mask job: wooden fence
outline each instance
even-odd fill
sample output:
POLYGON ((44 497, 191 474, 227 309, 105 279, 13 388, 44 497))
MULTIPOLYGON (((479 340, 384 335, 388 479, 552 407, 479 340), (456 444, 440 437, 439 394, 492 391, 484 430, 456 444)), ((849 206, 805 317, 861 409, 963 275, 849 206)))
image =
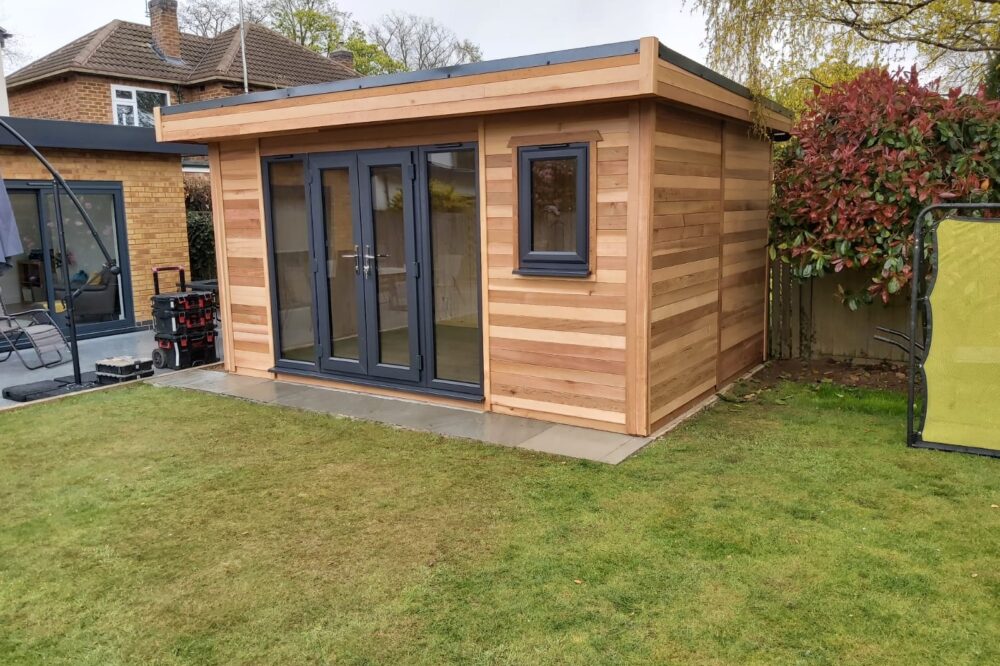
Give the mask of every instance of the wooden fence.
POLYGON ((861 291, 870 283, 870 276, 858 271, 846 271, 801 283, 791 276, 788 266, 779 260, 772 263, 769 320, 769 351, 771 357, 780 359, 829 357, 859 361, 904 361, 906 356, 901 350, 875 340, 876 327, 880 326, 909 332, 909 297, 900 297, 887 306, 877 303, 852 312, 837 298, 839 284, 846 290, 861 291))

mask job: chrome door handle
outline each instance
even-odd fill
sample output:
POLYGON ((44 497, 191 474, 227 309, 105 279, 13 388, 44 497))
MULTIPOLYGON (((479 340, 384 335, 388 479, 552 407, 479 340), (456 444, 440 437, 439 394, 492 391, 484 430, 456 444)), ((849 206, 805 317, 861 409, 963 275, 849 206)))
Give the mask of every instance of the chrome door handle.
POLYGON ((371 254, 371 245, 365 245, 364 264, 364 271, 365 277, 368 277, 371 273, 373 265, 372 261, 381 258, 389 258, 390 254, 371 254))
POLYGON ((354 259, 355 269, 355 274, 360 274, 361 270, 361 266, 360 259, 361 255, 359 245, 354 245, 354 254, 345 254, 339 255, 343 258, 354 259))

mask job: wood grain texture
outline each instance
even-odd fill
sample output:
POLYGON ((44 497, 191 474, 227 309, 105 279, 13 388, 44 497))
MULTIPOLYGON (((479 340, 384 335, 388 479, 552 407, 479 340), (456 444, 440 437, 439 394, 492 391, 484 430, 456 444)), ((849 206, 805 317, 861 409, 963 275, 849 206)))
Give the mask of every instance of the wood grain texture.
POLYGON ((748 126, 727 122, 725 126, 724 185, 724 217, 722 238, 720 332, 718 385, 724 385, 747 369, 764 361, 767 313, 766 308, 767 255, 771 149, 770 142, 754 134, 748 126))
POLYGON ((489 322, 489 366, 491 370, 491 405, 494 410, 564 423, 582 424, 620 432, 626 430, 626 386, 628 231, 630 196, 631 130, 628 105, 605 105, 492 117, 485 119, 481 155, 485 166, 486 314, 489 322), (561 137, 588 137, 594 141, 591 158, 592 275, 587 279, 515 276, 517 233, 516 148, 526 136, 545 137, 548 143, 561 137))
POLYGON ((656 110, 654 146, 651 265, 649 404, 650 420, 654 428, 715 388, 718 339, 720 241, 723 212, 721 198, 722 121, 660 104, 656 110))
POLYGON ((270 318, 270 295, 267 271, 260 155, 256 139, 223 143, 209 153, 218 163, 212 163, 213 187, 213 204, 223 213, 216 217, 216 237, 219 254, 220 290, 224 313, 226 343, 225 368, 239 373, 242 369, 266 373, 274 364, 273 340, 270 318))

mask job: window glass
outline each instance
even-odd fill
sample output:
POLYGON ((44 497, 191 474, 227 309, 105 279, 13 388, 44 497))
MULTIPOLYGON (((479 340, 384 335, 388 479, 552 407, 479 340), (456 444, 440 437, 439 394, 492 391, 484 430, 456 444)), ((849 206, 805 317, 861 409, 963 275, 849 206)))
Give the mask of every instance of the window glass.
POLYGON ((481 358, 478 263, 479 245, 477 229, 479 218, 476 202, 477 180, 475 151, 468 149, 430 153, 427 157, 433 283, 435 378, 479 385, 481 358))
POLYGON ((140 90, 136 92, 136 102, 138 110, 138 125, 141 127, 154 127, 154 119, 153 110, 157 107, 166 106, 167 102, 167 95, 164 93, 140 90))
POLYGON ((303 163, 298 161, 272 162, 268 171, 276 287, 278 306, 278 330, 280 342, 279 357, 285 359, 315 363, 317 356, 315 344, 312 288, 313 280, 311 265, 308 227, 309 223, 303 163))
POLYGON ((547 275, 571 277, 581 277, 590 274, 589 258, 589 157, 590 143, 578 143, 552 146, 522 147, 518 153, 518 236, 519 264, 515 272, 528 275, 547 275))
POLYGON ((116 105, 116 120, 118 125, 126 125, 131 126, 135 125, 135 115, 133 107, 129 105, 116 105))
POLYGON ((578 163, 575 157, 555 159, 536 159, 531 162, 532 228, 532 251, 545 252, 577 252, 576 225, 578 208, 577 193, 577 175, 578 163))
POLYGON ((114 92, 117 99, 128 100, 133 100, 133 94, 131 90, 118 89, 114 92))
POLYGON ((323 196, 326 236, 328 289, 330 302, 330 329, 332 333, 331 346, 334 357, 355 360, 360 359, 360 347, 356 267, 360 265, 357 255, 359 250, 354 241, 353 216, 353 206, 350 169, 345 168, 323 170, 322 175, 323 196))

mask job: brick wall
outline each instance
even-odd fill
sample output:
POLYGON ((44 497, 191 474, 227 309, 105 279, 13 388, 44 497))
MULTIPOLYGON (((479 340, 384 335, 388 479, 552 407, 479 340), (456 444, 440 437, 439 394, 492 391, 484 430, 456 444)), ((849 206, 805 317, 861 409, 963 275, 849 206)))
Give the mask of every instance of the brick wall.
MULTIPOLYGON (((47 150, 43 153, 66 180, 73 181, 113 181, 122 183, 134 308, 136 321, 141 323, 150 320, 149 299, 152 294, 151 267, 158 265, 189 265, 183 177, 179 156, 158 154, 47 150)), ((51 177, 38 162, 24 150, 0 147, 0 177, 12 180, 47 180, 51 177)))
POLYGON ((228 97, 242 93, 242 88, 237 84, 214 82, 177 89, 174 85, 80 74, 72 74, 9 91, 11 116, 108 124, 113 123, 111 91, 111 85, 123 85, 151 89, 161 89, 169 92, 171 104, 194 102, 228 97))

